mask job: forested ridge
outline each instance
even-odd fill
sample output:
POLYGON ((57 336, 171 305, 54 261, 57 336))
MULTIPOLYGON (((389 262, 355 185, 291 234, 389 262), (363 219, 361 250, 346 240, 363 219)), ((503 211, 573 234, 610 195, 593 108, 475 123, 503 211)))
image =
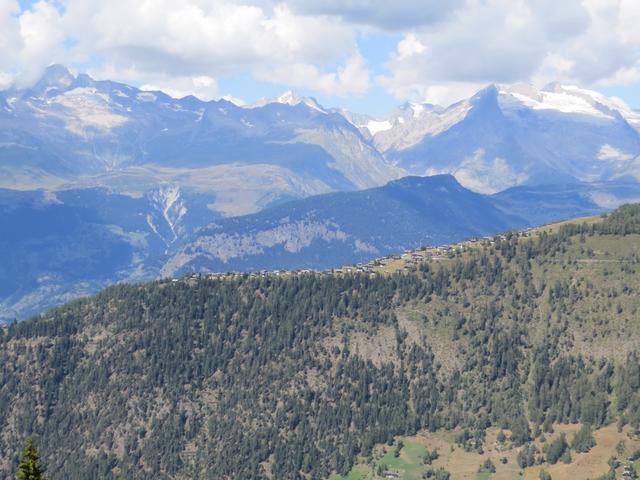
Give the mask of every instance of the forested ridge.
POLYGON ((596 223, 564 225, 555 231, 526 236, 515 233, 454 254, 450 259, 422 263, 415 271, 390 275, 318 274, 162 281, 137 286, 121 285, 0 331, 0 472, 8 479, 17 465, 24 438, 33 436, 49 478, 107 478, 322 479, 334 472, 345 473, 376 444, 423 430, 457 429, 461 444, 481 447, 487 426, 508 429, 515 445, 526 445, 535 431, 559 423, 582 423, 597 427, 614 422, 640 429, 640 324, 637 313, 640 306, 640 206, 625 206, 596 223))

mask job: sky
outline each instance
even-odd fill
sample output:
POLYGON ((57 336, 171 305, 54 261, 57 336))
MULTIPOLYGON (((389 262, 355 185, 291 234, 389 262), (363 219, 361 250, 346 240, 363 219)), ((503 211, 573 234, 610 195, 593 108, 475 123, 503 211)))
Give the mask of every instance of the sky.
POLYGON ((313 97, 326 107, 337 106, 377 116, 406 101, 425 102, 446 105, 469 96, 488 84, 532 83, 539 88, 553 81, 580 86, 621 98, 634 108, 640 108, 640 0, 395 0, 391 2, 360 0, 207 0, 0 0, 0 88, 34 84, 48 64, 61 63, 77 73, 86 72, 95 78, 121 81, 146 89, 160 89, 176 97, 192 94, 204 99, 228 98, 238 103, 249 103, 290 90, 313 97))

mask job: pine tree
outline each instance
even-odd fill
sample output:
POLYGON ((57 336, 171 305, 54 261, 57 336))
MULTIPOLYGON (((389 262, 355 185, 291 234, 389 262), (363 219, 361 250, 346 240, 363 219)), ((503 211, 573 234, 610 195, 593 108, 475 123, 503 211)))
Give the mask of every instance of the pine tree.
POLYGON ((16 480, 47 480, 39 463, 39 455, 36 448, 33 445, 32 439, 28 438, 25 445, 22 458, 18 466, 18 470, 16 476, 16 480))

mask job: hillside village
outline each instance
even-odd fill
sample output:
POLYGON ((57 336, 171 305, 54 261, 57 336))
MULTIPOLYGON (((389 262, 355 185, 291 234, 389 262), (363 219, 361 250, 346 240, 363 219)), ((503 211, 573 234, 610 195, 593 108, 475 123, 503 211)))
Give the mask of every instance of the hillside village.
POLYGON ((311 273, 325 275, 334 274, 367 273, 373 275, 394 273, 400 271, 409 271, 415 268, 427 260, 438 261, 446 261, 471 249, 492 246, 498 241, 504 240, 515 235, 521 238, 529 237, 534 231, 538 231, 545 227, 534 229, 528 229, 490 236, 472 238, 456 243, 434 246, 421 246, 415 249, 405 251, 400 254, 386 256, 374 259, 368 262, 359 263, 352 265, 347 265, 337 268, 320 270, 316 269, 278 270, 269 271, 265 270, 249 272, 227 272, 191 273, 179 278, 172 278, 173 283, 184 279, 219 279, 234 278, 246 275, 252 278, 261 277, 311 273))

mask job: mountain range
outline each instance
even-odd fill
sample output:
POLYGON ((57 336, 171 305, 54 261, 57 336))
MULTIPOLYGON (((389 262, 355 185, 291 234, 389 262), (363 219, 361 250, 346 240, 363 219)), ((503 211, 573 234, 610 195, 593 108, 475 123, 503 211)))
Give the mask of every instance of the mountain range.
POLYGON ((163 183, 215 194, 216 199, 211 208, 227 216, 254 212, 280 199, 299 198, 315 194, 375 187, 406 175, 452 174, 466 187, 489 194, 514 186, 599 181, 639 177, 640 114, 619 100, 588 90, 553 83, 540 90, 529 85, 489 86, 470 98, 447 107, 407 102, 381 120, 319 105, 314 99, 287 92, 279 97, 243 107, 223 99, 205 102, 191 96, 175 99, 159 91, 144 91, 122 83, 95 80, 85 74, 73 75, 64 66, 52 65, 32 88, 0 91, 0 187, 26 189, 107 186, 122 192, 141 192, 163 183))
POLYGON ((33 87, 0 91, 0 321, 22 318, 77 296, 89 294, 115 282, 131 282, 181 274, 187 271, 322 268, 363 261, 426 244, 439 244, 580 215, 596 214, 640 198, 640 114, 619 101, 588 90, 554 84, 538 90, 530 86, 489 86, 472 97, 447 107, 409 102, 380 119, 322 106, 316 100, 290 92, 243 107, 225 100, 205 101, 192 97, 176 99, 157 91, 144 91, 125 84, 72 74, 63 66, 53 64, 33 87))
POLYGON ((203 102, 194 97, 174 99, 161 92, 148 92, 112 81, 96 81, 84 74, 73 76, 65 67, 54 65, 48 69, 38 83, 30 89, 0 92, 0 187, 29 189, 107 186, 120 192, 144 192, 160 184, 169 184, 216 195, 210 208, 226 215, 249 213, 281 199, 306 197, 312 194, 359 189, 381 185, 403 173, 388 163, 358 129, 339 114, 324 110, 309 99, 299 99, 291 94, 253 108, 242 108, 226 100, 203 102))

